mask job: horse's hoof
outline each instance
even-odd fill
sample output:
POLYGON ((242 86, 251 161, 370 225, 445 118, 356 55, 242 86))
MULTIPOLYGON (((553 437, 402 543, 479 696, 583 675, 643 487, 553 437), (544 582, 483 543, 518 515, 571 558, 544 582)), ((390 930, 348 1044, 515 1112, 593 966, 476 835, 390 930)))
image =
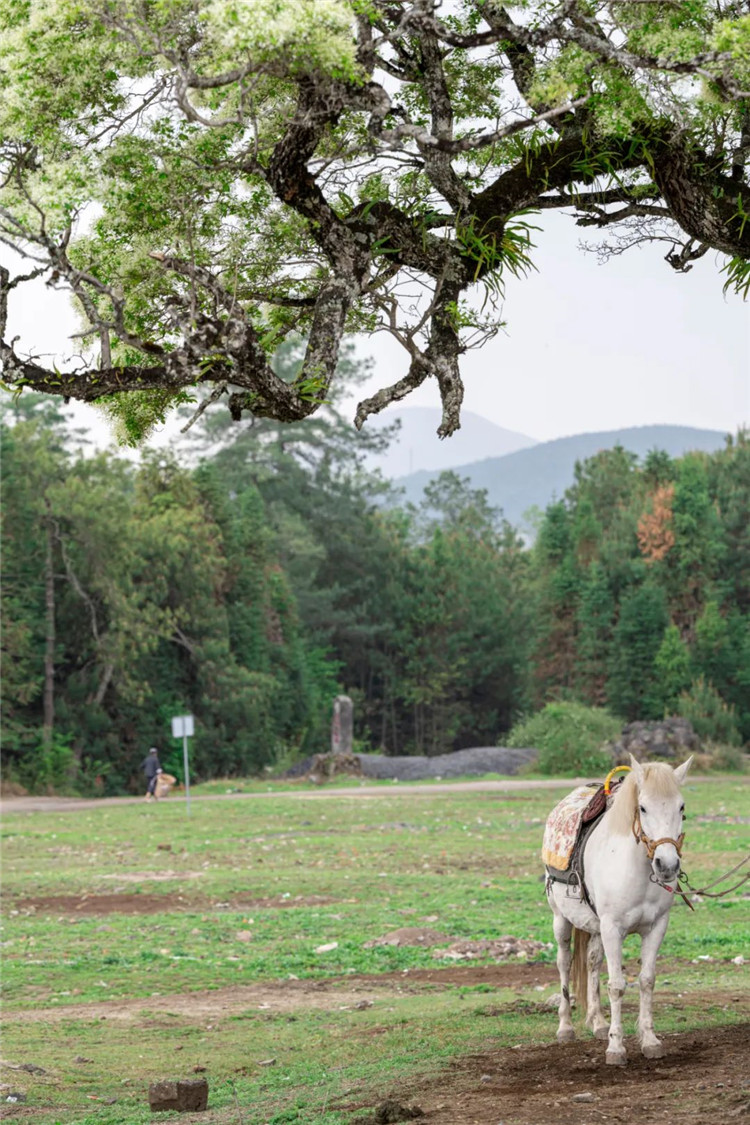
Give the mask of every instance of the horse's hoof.
POLYGON ((641 1047, 643 1056, 648 1059, 655 1059, 662 1058, 665 1054, 665 1049, 661 1043, 657 1043, 641 1047))
POLYGON ((599 1028, 595 1029, 593 1033, 596 1039, 601 1040, 607 1040, 609 1036, 609 1030, 607 1026, 604 1026, 599 1028))
POLYGON ((619 1052, 611 1051, 606 1052, 605 1060, 607 1065, 625 1066, 627 1062, 627 1055, 624 1050, 619 1052))
POLYGON ((560 1043, 566 1043, 573 1042, 576 1038, 576 1034, 573 1028, 569 1029, 565 1029, 557 1032, 557 1041, 560 1043))

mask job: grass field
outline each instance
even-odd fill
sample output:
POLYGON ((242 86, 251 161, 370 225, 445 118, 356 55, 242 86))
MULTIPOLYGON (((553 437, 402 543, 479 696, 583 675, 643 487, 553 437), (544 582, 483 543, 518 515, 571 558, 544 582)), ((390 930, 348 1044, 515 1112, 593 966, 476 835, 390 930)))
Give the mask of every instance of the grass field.
MULTIPOLYGON (((502 793, 409 792, 409 785, 383 786, 377 797, 342 793, 299 799, 278 790, 260 799, 195 800, 188 819, 182 802, 95 807, 80 812, 7 814, 3 824, 3 955, 4 1061, 43 1067, 45 1074, 3 1069, 2 1081, 27 1097, 12 1110, 19 1120, 106 1125, 151 1121, 145 1090, 157 1078, 208 1076, 211 1096, 203 1122, 341 1125, 358 1119, 356 1106, 371 1106, 411 1075, 439 1074, 449 1061, 492 1043, 509 1046, 553 1042, 557 1015, 544 1009, 544 999, 556 991, 551 943, 536 951, 539 976, 482 977, 483 961, 436 960, 434 946, 366 945, 399 928, 416 927, 446 935, 438 949, 457 939, 494 939, 504 935, 550 943, 551 927, 538 858, 543 820, 570 785, 558 789, 502 793)), ((656 999, 657 1029, 665 1031, 732 1024, 743 1016, 735 997, 746 984, 747 967, 732 961, 748 951, 750 900, 740 892, 690 911, 677 905, 662 949, 656 999)), ((735 864, 749 848, 750 787, 737 776, 687 784, 688 821, 684 865, 698 886, 735 864)), ((637 976, 638 941, 626 942, 628 977, 637 976)), ((633 1022, 635 994, 628 996, 627 1018, 633 1022)))

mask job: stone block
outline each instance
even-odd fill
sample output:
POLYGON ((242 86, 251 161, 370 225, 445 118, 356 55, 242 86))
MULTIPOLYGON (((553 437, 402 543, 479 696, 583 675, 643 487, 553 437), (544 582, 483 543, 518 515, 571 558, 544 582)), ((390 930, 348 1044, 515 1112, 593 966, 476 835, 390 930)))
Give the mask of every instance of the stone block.
POLYGON ((208 1097, 208 1081, 205 1078, 201 1079, 162 1081, 149 1085, 149 1104, 152 1112, 175 1110, 183 1112, 197 1112, 206 1110, 208 1097))

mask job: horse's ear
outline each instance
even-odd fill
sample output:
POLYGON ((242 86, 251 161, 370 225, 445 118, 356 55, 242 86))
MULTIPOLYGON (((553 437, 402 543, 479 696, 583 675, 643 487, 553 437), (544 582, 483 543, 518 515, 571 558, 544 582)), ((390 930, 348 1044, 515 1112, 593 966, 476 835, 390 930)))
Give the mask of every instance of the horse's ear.
POLYGON ((682 786, 687 776, 688 772, 693 760, 693 755, 691 755, 684 763, 674 769, 674 775, 678 785, 682 786))
POLYGON ((643 784, 643 767, 639 761, 630 754, 630 767, 634 775, 639 789, 643 784))

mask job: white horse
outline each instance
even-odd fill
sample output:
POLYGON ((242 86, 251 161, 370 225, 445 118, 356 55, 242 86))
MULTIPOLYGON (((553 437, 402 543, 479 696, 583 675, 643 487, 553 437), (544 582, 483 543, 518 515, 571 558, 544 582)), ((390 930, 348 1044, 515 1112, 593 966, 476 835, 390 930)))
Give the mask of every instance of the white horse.
POLYGON ((664 763, 639 764, 631 755, 632 768, 586 842, 583 857, 584 897, 572 896, 568 885, 547 879, 547 895, 554 914, 554 933, 558 946, 557 963, 562 988, 557 1039, 563 1043, 574 1039, 569 987, 573 962, 573 986, 581 1006, 586 996, 586 1024, 598 1039, 608 1039, 607 1064, 625 1065, 621 1010, 625 984, 622 962, 623 939, 630 933, 641 934, 640 1010, 637 1030, 643 1056, 659 1059, 665 1051, 653 1028, 652 1004, 656 957, 666 931, 680 868, 684 807, 681 791, 693 757, 675 769, 664 763), (611 1020, 609 1025, 602 1009, 599 987, 599 975, 604 955, 607 960, 611 1020), (571 935, 575 932, 575 948, 571 956, 571 935))

